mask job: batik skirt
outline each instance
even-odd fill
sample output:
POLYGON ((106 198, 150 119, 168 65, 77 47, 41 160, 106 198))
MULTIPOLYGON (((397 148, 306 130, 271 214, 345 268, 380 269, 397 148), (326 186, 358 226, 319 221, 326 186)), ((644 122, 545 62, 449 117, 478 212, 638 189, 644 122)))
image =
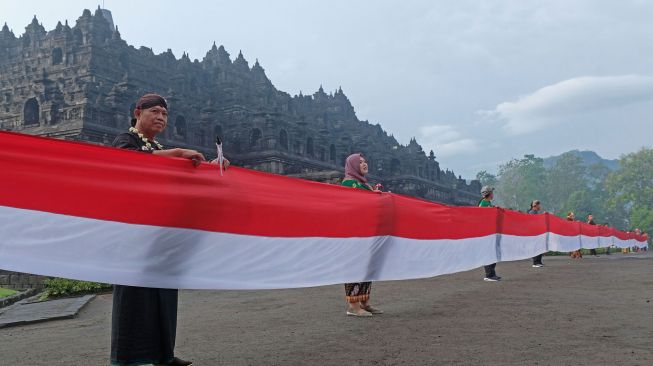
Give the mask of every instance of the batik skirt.
POLYGON ((345 283, 346 301, 350 303, 363 302, 368 301, 370 296, 372 282, 364 282, 360 283, 345 283))

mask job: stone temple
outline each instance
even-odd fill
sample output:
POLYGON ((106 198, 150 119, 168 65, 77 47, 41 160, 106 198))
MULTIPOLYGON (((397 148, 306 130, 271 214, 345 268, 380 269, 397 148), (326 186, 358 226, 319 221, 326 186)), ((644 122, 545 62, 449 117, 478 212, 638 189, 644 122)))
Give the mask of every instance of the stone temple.
POLYGON ((225 48, 214 44, 202 60, 191 60, 185 52, 178 60, 170 50, 157 55, 148 47, 135 48, 122 39, 109 11, 98 8, 94 14, 85 9, 74 26, 58 23, 54 30, 46 31, 35 17, 19 38, 5 25, 0 32, 0 129, 25 133, 109 145, 117 134, 127 130, 136 99, 145 92, 155 92, 165 96, 170 105, 169 126, 159 140, 164 146, 196 149, 209 157, 215 156, 215 135, 220 136, 224 143, 225 155, 236 165, 273 173, 332 183, 342 178, 345 157, 354 152, 363 152, 369 160, 371 181, 382 183, 385 190, 456 205, 475 205, 481 188, 478 181, 467 182, 450 171, 441 169, 432 150, 428 155, 413 138, 408 145, 401 145, 379 125, 359 120, 350 102, 341 89, 327 94, 322 87, 312 95, 292 95, 276 89, 257 60, 252 67, 240 52, 233 60, 225 48))

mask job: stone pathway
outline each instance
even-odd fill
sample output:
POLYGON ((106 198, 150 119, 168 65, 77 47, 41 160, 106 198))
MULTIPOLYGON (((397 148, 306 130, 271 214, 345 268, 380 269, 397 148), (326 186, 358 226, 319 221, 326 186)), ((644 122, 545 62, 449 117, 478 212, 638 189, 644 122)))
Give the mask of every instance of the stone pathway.
POLYGON ((60 319, 69 319, 75 317, 82 308, 96 296, 94 295, 84 295, 86 296, 45 301, 35 302, 35 297, 25 299, 5 308, 0 309, 0 328, 60 319))

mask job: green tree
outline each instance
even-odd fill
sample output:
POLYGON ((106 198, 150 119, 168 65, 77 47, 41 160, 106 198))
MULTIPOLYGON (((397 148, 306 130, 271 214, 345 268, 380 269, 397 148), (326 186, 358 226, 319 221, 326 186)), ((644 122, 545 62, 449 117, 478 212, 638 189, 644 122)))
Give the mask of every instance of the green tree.
POLYGON ((649 237, 653 231, 653 210, 649 207, 637 206, 631 211, 629 220, 630 222, 631 228, 640 228, 644 232, 649 233, 649 237))
POLYGON ((606 187, 610 197, 608 201, 608 205, 610 209, 624 212, 627 219, 628 230, 638 227, 644 231, 649 233, 653 232, 653 149, 644 148, 637 152, 623 156, 620 160, 620 169, 609 175, 606 181, 606 187))
POLYGON ((484 171, 478 173, 476 178, 486 185, 495 185, 497 189, 497 205, 515 209, 525 209, 533 199, 541 199, 544 210, 555 213, 562 217, 569 211, 573 211, 578 219, 584 221, 589 213, 593 214, 597 223, 607 223, 614 227, 624 230, 639 228, 648 233, 653 233, 653 149, 648 148, 622 157, 619 171, 611 172, 604 164, 596 164, 588 167, 583 164, 581 159, 573 154, 563 154, 553 167, 547 170, 543 166, 543 160, 533 155, 526 155, 521 159, 513 159, 501 166, 496 177, 484 171))
POLYGON ((608 200, 606 191, 600 188, 583 187, 570 194, 568 198, 559 211, 559 216, 564 217, 568 211, 574 212, 578 221, 586 221, 588 215, 593 214, 596 223, 607 223, 611 226, 620 228, 624 227, 624 220, 625 214, 607 205, 608 200))
POLYGON ((476 178, 481 184, 481 186, 489 186, 496 187, 497 183, 497 179, 496 176, 484 170, 477 173, 476 178))
POLYGON ((609 174, 611 173, 611 170, 605 165, 601 163, 597 163, 589 166, 586 170, 587 170, 587 178, 590 188, 597 188, 605 190, 605 183, 609 174))
POLYGON ((497 187, 497 201, 499 205, 510 208, 523 210, 529 207, 531 201, 537 199, 543 200, 545 196, 543 191, 546 173, 543 163, 543 159, 534 156, 535 155, 526 155, 521 159, 513 159, 499 168, 497 187))
POLYGON ((563 215, 562 211, 570 205, 567 204, 572 194, 577 192, 584 193, 588 186, 589 180, 587 174, 587 169, 583 164, 582 158, 570 152, 560 156, 555 165, 546 171, 546 185, 544 189, 545 196, 541 199, 546 201, 547 211, 561 215, 563 215))
POLYGON ((586 188, 577 190, 571 193, 567 200, 561 208, 558 215, 562 217, 565 212, 574 212, 578 221, 585 221, 586 218, 590 213, 595 214, 597 213, 596 206, 592 199, 592 195, 589 189, 586 188))

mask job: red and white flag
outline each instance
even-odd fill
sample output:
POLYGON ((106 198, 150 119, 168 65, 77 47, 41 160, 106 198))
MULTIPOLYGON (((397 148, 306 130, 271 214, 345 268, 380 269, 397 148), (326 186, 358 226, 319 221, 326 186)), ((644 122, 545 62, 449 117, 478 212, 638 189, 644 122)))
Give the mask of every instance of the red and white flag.
POLYGON ((0 268, 37 274, 126 285, 169 288, 216 289, 262 289, 304 287, 350 282, 423 278, 468 270, 493 262, 525 259, 550 250, 565 251, 611 245, 621 247, 646 244, 645 238, 613 229, 568 222, 548 214, 530 215, 494 208, 454 207, 390 193, 378 193, 313 182, 234 167, 221 176, 216 166, 208 163, 195 168, 189 160, 169 158, 93 145, 4 132, 0 132, 0 268))

